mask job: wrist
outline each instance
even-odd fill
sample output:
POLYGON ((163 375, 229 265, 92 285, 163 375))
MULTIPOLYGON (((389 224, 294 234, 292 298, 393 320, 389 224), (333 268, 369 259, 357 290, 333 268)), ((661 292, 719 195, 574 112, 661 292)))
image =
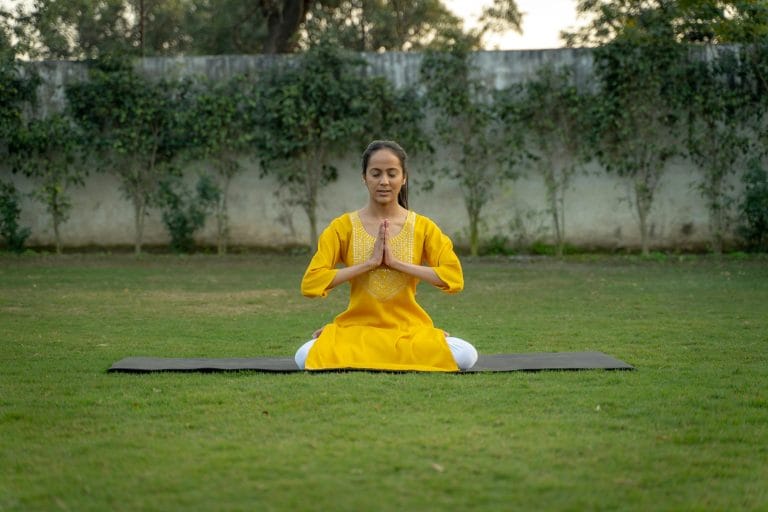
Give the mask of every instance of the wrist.
POLYGON ((404 265, 402 261, 394 258, 392 258, 387 264, 388 267, 394 270, 401 271, 401 273, 404 269, 404 265))

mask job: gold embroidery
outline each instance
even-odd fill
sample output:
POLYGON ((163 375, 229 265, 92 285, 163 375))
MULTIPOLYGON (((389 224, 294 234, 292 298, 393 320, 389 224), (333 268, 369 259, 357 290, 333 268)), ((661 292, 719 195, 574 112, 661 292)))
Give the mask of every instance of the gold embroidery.
MULTIPOLYGON (((405 274, 389 268, 379 267, 363 275, 364 284, 369 293, 381 301, 386 301, 394 296, 408 284, 409 277, 405 274)), ((396 258, 402 261, 412 263, 413 257, 414 230, 415 222, 415 212, 410 211, 402 229, 397 235, 389 239, 389 245, 396 258)), ((371 256, 376 238, 366 231, 357 212, 350 213, 353 229, 353 263, 357 264, 365 261, 371 256)))

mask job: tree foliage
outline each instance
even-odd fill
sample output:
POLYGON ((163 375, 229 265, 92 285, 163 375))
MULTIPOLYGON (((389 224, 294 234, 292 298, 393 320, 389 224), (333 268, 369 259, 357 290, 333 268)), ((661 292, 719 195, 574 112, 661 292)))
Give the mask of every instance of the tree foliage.
POLYGON ((661 18, 667 21, 664 31, 672 30, 676 41, 687 43, 737 43, 760 40, 768 34, 768 8, 763 0, 578 0, 577 11, 589 19, 588 23, 574 32, 562 32, 562 37, 569 46, 599 46, 623 37, 639 29, 646 30, 650 27, 658 26, 657 21, 661 18))
POLYGON ((294 50, 298 37, 298 30, 306 17, 309 0, 271 0, 259 2, 250 2, 243 0, 223 0, 215 2, 207 0, 35 0, 29 9, 19 9, 14 17, 28 54, 35 58, 58 59, 92 59, 119 54, 137 56, 175 55, 185 53, 199 54, 248 53, 284 53, 294 50))
MULTIPOLYGON (((29 7, 6 13, 4 27, 13 27, 27 56, 44 59, 95 59, 110 55, 149 56, 232 54, 268 54, 289 53, 328 40, 355 51, 416 50, 424 48, 441 33, 462 30, 461 20, 451 13, 440 0, 420 0, 413 2, 398 0, 267 0, 256 2, 244 0, 42 0, 34 0, 29 7)), ((479 44, 486 33, 520 29, 521 15, 514 0, 496 0, 483 11, 480 27, 471 32, 479 44)))
POLYGON ((335 1, 313 2, 306 24, 306 33, 303 39, 303 46, 310 47, 321 41, 333 41, 340 46, 355 51, 399 51, 424 49, 440 34, 450 30, 456 30, 460 28, 461 21, 446 8, 440 0, 419 0, 411 2, 400 0, 333 0, 335 1))
POLYGON ((14 51, 7 47, 5 52, 0 51, 0 162, 0 166, 8 164, 10 155, 14 150, 14 145, 18 144, 18 135, 24 123, 24 112, 36 103, 36 90, 40 82, 39 76, 29 72, 23 73, 20 64, 14 59, 14 51))

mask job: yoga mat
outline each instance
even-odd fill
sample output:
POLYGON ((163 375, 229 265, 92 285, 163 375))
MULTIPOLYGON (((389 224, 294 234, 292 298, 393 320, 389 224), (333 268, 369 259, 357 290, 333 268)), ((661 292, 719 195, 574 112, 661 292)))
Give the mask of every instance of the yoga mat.
MULTIPOLYGON (((552 353, 497 354, 481 354, 474 367, 460 373, 560 370, 607 369, 612 370, 633 370, 633 366, 600 352, 558 352, 552 353)), ((168 358, 146 357, 129 357, 114 363, 107 372, 136 372, 140 373, 170 371, 179 372, 209 372, 246 370, 265 372, 295 372, 299 371, 292 357, 230 358, 168 358)))

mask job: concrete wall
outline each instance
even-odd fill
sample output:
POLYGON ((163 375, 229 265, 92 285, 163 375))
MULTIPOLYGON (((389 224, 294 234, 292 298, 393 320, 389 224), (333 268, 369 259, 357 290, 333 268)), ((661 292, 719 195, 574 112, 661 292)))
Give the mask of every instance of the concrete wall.
MULTIPOLYGON (((568 243, 578 246, 608 248, 636 248, 639 244, 638 223, 629 199, 629 184, 593 165, 575 178, 566 196, 566 235, 568 243)), ((298 208, 286 208, 276 195, 277 186, 270 178, 262 179, 254 162, 243 161, 244 171, 235 178, 231 186, 230 207, 232 244, 244 246, 282 246, 307 243, 309 229, 304 213, 298 208)), ((70 220, 61 227, 65 247, 132 245, 134 234, 132 205, 121 195, 118 179, 108 174, 95 174, 88 179, 85 188, 72 190, 73 205, 70 220)), ((664 177, 650 217, 652 245, 658 248, 693 248, 705 246, 708 236, 708 217, 704 201, 692 187, 697 178, 696 172, 687 161, 677 161, 670 165, 664 177)), ((522 243, 551 240, 550 220, 546 213, 545 187, 540 177, 531 171, 522 177, 501 187, 485 209, 482 235, 485 239, 497 234, 522 243)), ((581 49, 534 51, 500 51, 480 52, 473 57, 478 76, 490 86, 499 89, 531 77, 542 64, 575 65, 578 79, 585 82, 589 79, 592 63, 590 51, 581 49)), ((143 60, 140 64, 142 71, 153 76, 175 77, 195 75, 223 78, 241 73, 258 73, 273 62, 274 57, 250 56, 219 56, 143 60)), ((451 180, 442 180, 430 192, 411 191, 411 206, 417 211, 433 217, 458 244, 466 244, 467 220, 460 189, 451 180)), ((360 208, 366 203, 366 193, 359 176, 359 157, 363 147, 353 147, 345 157, 336 163, 340 171, 339 181, 321 191, 318 223, 323 225, 342 212, 360 208)), ((46 62, 34 64, 44 79, 40 91, 43 112, 62 108, 66 83, 86 78, 86 69, 81 63, 46 62)), ((415 53, 364 54, 371 74, 386 76, 398 86, 417 84, 422 55, 415 53)), ((25 198, 21 223, 32 228, 29 245, 49 245, 53 243, 52 226, 43 206, 25 198)), ((169 241, 157 211, 151 211, 146 223, 145 243, 163 245, 169 241)), ((428 163, 415 159, 410 165, 411 183, 416 185, 425 178, 420 172, 428 163)), ((198 237, 200 243, 215 245, 215 228, 212 219, 198 237)), ((11 176, 22 191, 29 191, 33 185, 23 177, 11 176)))

